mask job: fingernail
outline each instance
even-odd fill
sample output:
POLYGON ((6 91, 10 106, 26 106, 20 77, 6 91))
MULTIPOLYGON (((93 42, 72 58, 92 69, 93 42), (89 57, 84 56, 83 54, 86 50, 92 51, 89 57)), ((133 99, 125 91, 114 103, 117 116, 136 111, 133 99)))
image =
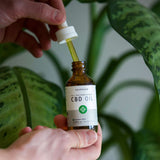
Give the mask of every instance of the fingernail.
POLYGON ((94 144, 92 143, 96 142, 97 138, 97 136, 96 132, 95 132, 91 130, 87 132, 87 138, 88 144, 94 144))
POLYGON ((64 17, 64 14, 61 12, 57 10, 56 12, 55 10, 55 14, 54 17, 55 15, 55 19, 57 22, 61 22, 64 17))

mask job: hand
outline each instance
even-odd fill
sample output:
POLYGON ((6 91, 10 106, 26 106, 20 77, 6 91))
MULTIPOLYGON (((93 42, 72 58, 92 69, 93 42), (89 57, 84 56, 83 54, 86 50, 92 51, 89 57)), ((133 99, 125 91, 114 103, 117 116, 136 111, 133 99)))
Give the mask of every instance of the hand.
MULTIPOLYGON (((37 126, 32 132, 32 129, 28 127, 22 130, 21 135, 23 135, 8 148, 4 151, 14 159, 19 160, 29 160, 27 159, 34 160, 76 160, 94 160, 98 158, 100 154, 101 148, 102 138, 102 134, 100 126, 99 125, 98 132, 98 133, 93 132, 95 131, 89 130, 75 130, 65 131, 61 129, 52 129, 45 127, 41 126, 37 126)), ((66 119, 63 115, 59 115, 55 117, 55 124, 60 128, 65 128, 66 130, 66 119)))
POLYGON ((42 50, 47 50, 49 49, 51 45, 50 38, 54 40, 56 40, 55 36, 55 32, 57 29, 57 27, 52 25, 57 25, 63 23, 65 20, 65 11, 64 6, 62 0, 0 0, 0 43, 13 42, 17 44, 22 46, 28 50, 36 57, 41 57, 43 53, 42 50), (35 34, 36 38, 24 30, 25 29, 26 29, 30 31, 34 34, 35 34), (49 24, 50 29, 50 33, 48 30, 45 24, 49 24), (38 41, 36 39, 37 37, 38 41))

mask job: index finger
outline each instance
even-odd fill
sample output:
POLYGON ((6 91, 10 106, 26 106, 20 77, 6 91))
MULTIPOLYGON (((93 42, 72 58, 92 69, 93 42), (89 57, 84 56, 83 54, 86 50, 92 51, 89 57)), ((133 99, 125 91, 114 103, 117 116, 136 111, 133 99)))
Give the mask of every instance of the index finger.
POLYGON ((38 2, 42 2, 48 4, 53 7, 59 10, 65 14, 65 8, 62 0, 37 0, 38 2))
MULTIPOLYGON (((66 19, 66 14, 64 5, 62 0, 50 0, 49 4, 55 8, 56 8, 62 12, 65 17, 64 19, 66 19)), ((50 33, 52 40, 56 41, 57 39, 56 35, 55 34, 55 33, 58 29, 58 27, 53 25, 49 25, 50 31, 50 33)))
POLYGON ((64 5, 62 0, 50 0, 50 5, 58 9, 62 12, 65 13, 65 10, 64 5))

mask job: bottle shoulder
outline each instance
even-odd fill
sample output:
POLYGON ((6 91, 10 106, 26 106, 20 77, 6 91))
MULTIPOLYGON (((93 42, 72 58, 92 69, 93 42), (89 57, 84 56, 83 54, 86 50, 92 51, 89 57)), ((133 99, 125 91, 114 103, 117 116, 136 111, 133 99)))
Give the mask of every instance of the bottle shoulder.
POLYGON ((82 75, 72 75, 72 77, 67 81, 66 86, 70 86, 85 85, 94 85, 95 83, 93 81, 88 75, 84 74, 82 75))

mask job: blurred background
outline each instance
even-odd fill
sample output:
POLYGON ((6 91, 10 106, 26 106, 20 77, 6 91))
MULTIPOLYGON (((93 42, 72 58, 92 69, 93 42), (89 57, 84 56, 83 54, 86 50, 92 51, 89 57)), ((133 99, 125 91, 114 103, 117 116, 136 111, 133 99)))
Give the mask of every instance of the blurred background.
MULTIPOLYGON (((148 100, 152 93, 149 89, 142 88, 136 87, 132 87, 121 91, 110 101, 109 105, 106 111, 107 113, 111 113, 119 117, 130 125, 133 129, 138 131, 144 114, 146 104, 148 103, 148 100)), ((67 18, 68 24, 74 26, 79 35, 77 39, 73 41, 76 50, 80 60, 85 60, 85 55, 87 48, 89 37, 91 33, 90 31, 89 14, 89 4, 83 3, 73 0, 66 8, 67 18)), ((43 57, 37 59, 33 57, 30 53, 26 51, 25 54, 21 54, 4 63, 3 65, 14 66, 22 66, 30 69, 36 72, 41 75, 46 79, 60 85, 59 77, 57 75, 56 71, 51 63, 45 56, 46 52, 43 57)), ((144 80, 144 79, 152 83, 153 83, 153 79, 151 74, 149 70, 146 66, 142 57, 140 56, 135 56, 123 63, 115 75, 108 89, 117 84, 125 80, 137 79, 144 80)), ((104 43, 102 50, 102 55, 95 73, 93 79, 96 82, 98 76, 103 68, 104 64, 108 63, 109 59, 113 57, 118 57, 127 50, 132 49, 132 46, 112 29, 108 33, 105 38, 104 43)), ((70 54, 65 44, 61 45, 57 44, 57 42, 52 42, 52 50, 55 55, 60 59, 62 65, 70 70, 72 61, 70 54)), ((102 160, 119 160, 119 154, 118 150, 116 146, 114 146, 106 153, 102 160)), ((139 0, 144 6, 149 7, 155 0, 139 0)), ((105 139, 109 133, 103 133, 105 139)), ((97 4, 100 8, 104 4, 97 4)))

